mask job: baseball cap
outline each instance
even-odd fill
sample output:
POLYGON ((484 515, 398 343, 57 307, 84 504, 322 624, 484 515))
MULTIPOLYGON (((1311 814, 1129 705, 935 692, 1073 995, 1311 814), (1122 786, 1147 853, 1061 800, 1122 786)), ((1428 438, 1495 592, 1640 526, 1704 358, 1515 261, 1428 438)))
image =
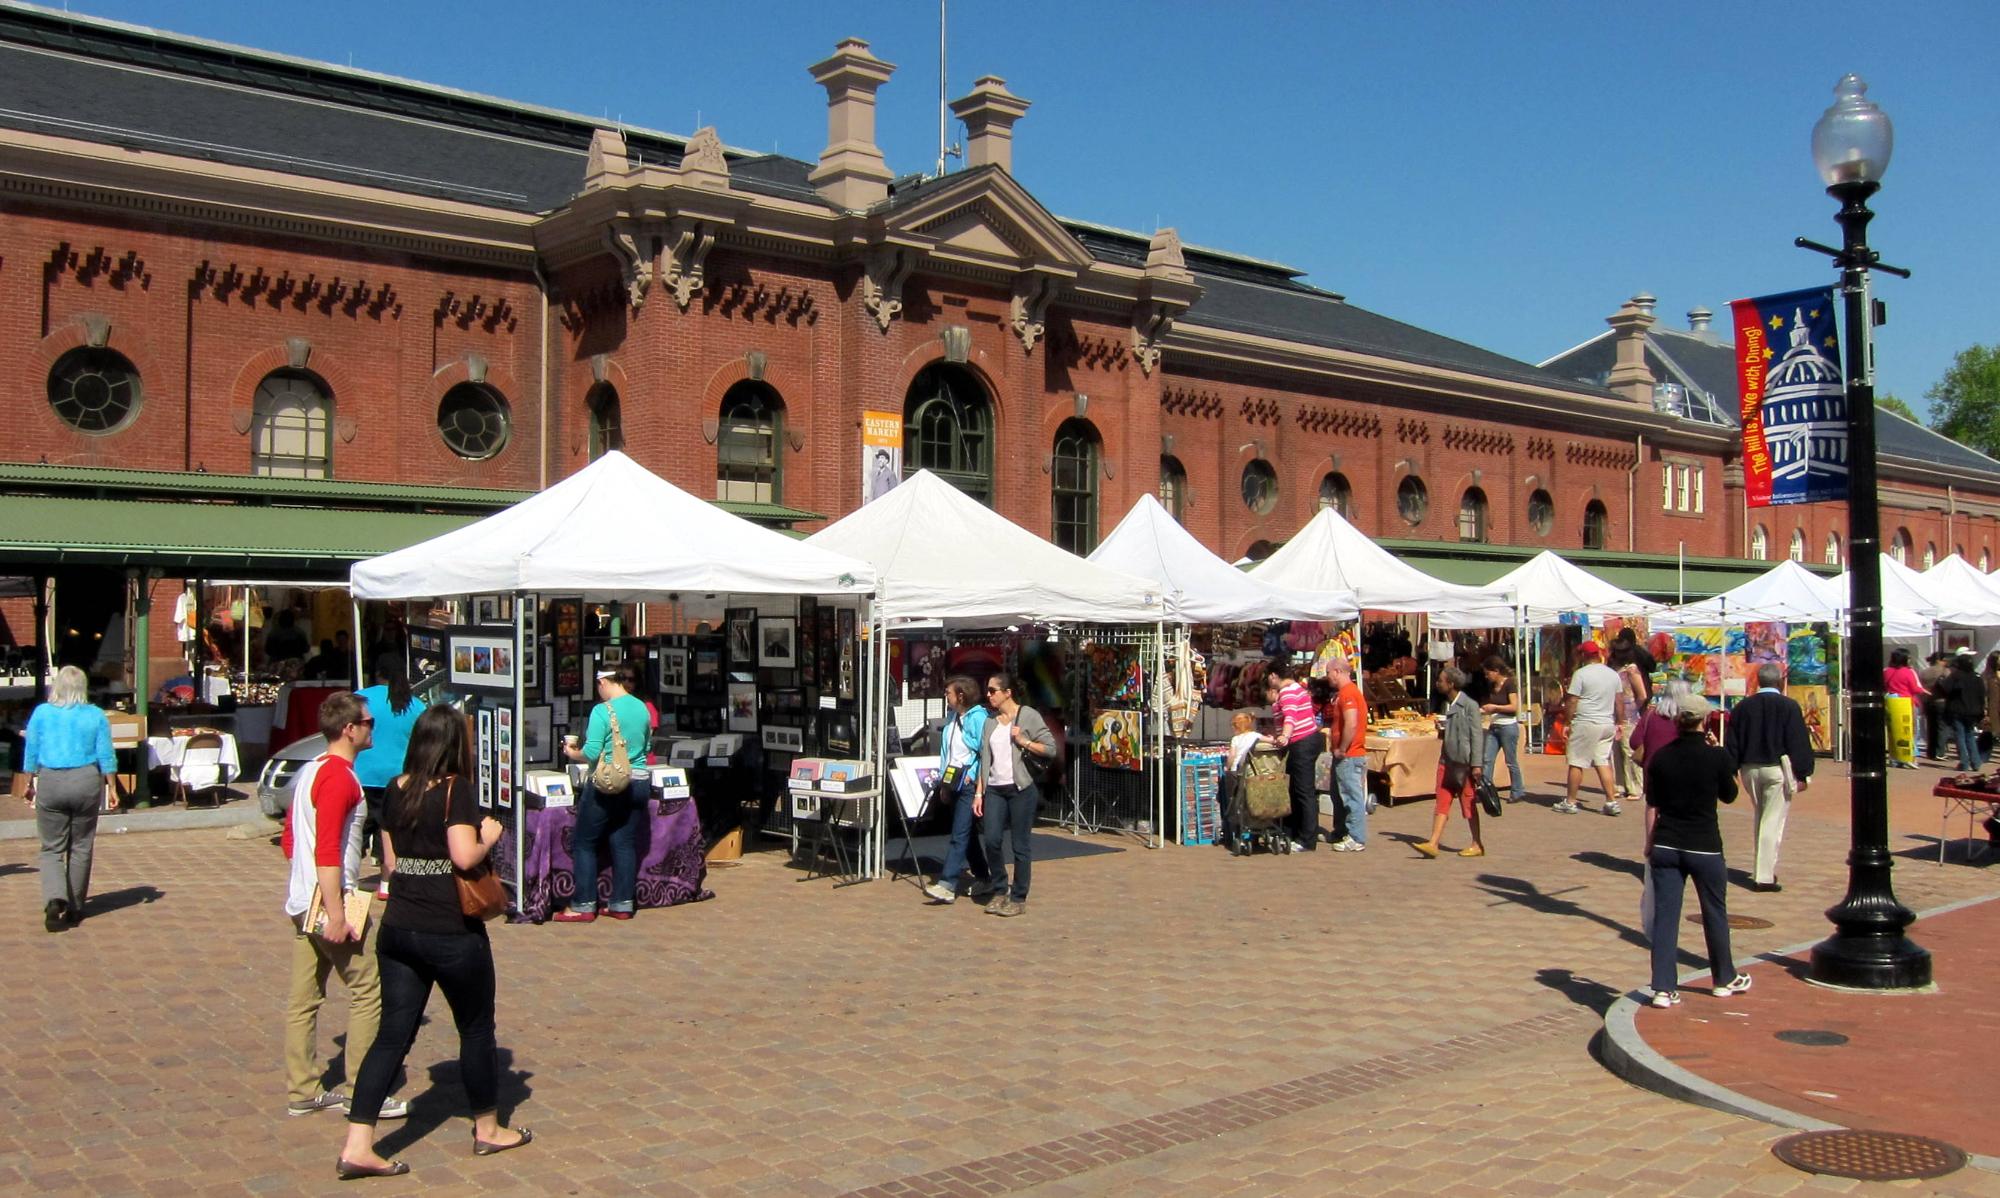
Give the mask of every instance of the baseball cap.
POLYGON ((1580 647, 1579 652, 1585 656, 1599 656, 1602 652, 1601 646, 1594 641, 1584 641, 1580 647))
POLYGON ((1680 701, 1678 710, 1681 715, 1705 721, 1711 713, 1712 708, 1710 702, 1703 696, 1695 694, 1687 696, 1680 701))

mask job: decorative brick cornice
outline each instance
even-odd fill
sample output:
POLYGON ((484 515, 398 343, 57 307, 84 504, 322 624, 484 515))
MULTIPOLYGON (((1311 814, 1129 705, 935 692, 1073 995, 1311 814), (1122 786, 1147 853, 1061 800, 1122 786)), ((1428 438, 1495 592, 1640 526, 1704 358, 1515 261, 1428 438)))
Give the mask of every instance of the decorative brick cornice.
POLYGON ((351 318, 364 312, 373 319, 401 317, 402 301, 391 283, 371 284, 360 278, 351 280, 336 276, 324 280, 311 273, 296 279, 288 269, 274 274, 257 265, 247 275, 235 262, 221 267, 205 259, 196 268, 190 281, 190 296, 196 298, 206 293, 224 304, 233 298, 247 306, 261 302, 273 308, 288 305, 301 312, 316 306, 322 314, 332 315, 336 308, 351 318))
POLYGON ((102 278, 115 288, 122 289, 136 280, 141 290, 149 289, 152 278, 144 260, 136 250, 128 250, 122 255, 114 258, 102 245, 81 251, 67 242, 60 242, 52 251, 44 266, 45 283, 53 283, 66 276, 87 286, 102 278))
POLYGON ((502 296, 490 300, 477 294, 462 296, 447 290, 441 297, 433 315, 434 324, 441 327, 448 320, 462 329, 468 329, 476 322, 487 332, 494 332, 502 328, 511 333, 516 330, 517 316, 508 297, 502 296))
POLYGON ((1170 414, 1212 419, 1221 417, 1224 409, 1224 402, 1220 395, 1210 391, 1194 389, 1182 386, 1170 386, 1163 389, 1161 395, 1161 409, 1170 414))
POLYGON ((1065 331, 1059 325, 1057 330, 1049 332, 1048 341, 1051 352, 1063 366, 1109 370, 1121 368, 1128 359, 1129 351, 1123 343, 1113 338, 1065 331))
POLYGON ((1552 438, 1530 436, 1526 442, 1525 452, 1528 458, 1549 461, 1553 461, 1555 454, 1555 446, 1552 438))
POLYGON ((1637 464, 1637 454, 1632 448, 1618 445, 1594 445, 1572 441, 1566 445, 1565 459, 1569 464, 1629 470, 1637 464))
POLYGON ((1399 417, 1396 426, 1396 437, 1399 442, 1422 444, 1428 444, 1431 438, 1428 422, 1421 419, 1399 417))
POLYGON ((1276 400, 1266 397, 1250 397, 1246 396, 1239 406, 1239 413, 1247 424, 1274 426, 1279 424, 1282 418, 1282 408, 1276 400))
POLYGON ((1383 429, 1380 417, 1372 413, 1314 404, 1303 404, 1295 412, 1295 421, 1301 429, 1310 432, 1369 438, 1379 438, 1383 429))
POLYGON ((1441 437, 1443 447, 1492 454, 1507 454, 1514 451, 1514 438, 1509 432, 1489 430, 1447 425, 1441 437))
POLYGON ((704 311, 747 320, 764 319, 768 324, 781 320, 794 325, 816 323, 818 310, 810 287, 788 284, 775 287, 753 279, 740 279, 723 284, 711 283, 704 291, 704 311))

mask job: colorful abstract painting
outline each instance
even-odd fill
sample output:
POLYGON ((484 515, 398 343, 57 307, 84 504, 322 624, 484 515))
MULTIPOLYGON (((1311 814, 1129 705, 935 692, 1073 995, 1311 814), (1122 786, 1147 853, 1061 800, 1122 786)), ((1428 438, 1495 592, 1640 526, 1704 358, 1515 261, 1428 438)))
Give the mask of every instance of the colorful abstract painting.
POLYGON ((1133 770, 1141 770, 1140 712, 1135 709, 1107 709, 1098 712, 1093 721, 1091 748, 1091 757, 1094 764, 1102 768, 1133 770))

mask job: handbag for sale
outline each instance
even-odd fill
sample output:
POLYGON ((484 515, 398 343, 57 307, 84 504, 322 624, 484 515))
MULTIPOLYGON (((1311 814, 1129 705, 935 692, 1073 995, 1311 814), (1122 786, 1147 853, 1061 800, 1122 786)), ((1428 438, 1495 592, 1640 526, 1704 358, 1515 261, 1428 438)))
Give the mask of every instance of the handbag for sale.
POLYGON ((1498 818, 1505 812, 1497 790, 1490 777, 1482 777, 1476 787, 1476 795, 1481 808, 1488 816, 1498 818))

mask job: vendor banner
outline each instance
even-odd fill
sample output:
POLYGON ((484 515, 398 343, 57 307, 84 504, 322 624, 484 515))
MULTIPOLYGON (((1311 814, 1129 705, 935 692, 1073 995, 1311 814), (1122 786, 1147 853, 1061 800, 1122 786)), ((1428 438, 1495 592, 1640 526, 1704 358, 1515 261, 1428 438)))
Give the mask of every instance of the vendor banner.
POLYGON ((886 494, 901 481, 903 460, 903 418, 899 412, 863 411, 862 416, 862 465, 863 493, 861 501, 864 505, 886 494))
POLYGON ((1847 496, 1847 410, 1831 286, 1733 302, 1747 505, 1756 507, 1844 500, 1847 496))

